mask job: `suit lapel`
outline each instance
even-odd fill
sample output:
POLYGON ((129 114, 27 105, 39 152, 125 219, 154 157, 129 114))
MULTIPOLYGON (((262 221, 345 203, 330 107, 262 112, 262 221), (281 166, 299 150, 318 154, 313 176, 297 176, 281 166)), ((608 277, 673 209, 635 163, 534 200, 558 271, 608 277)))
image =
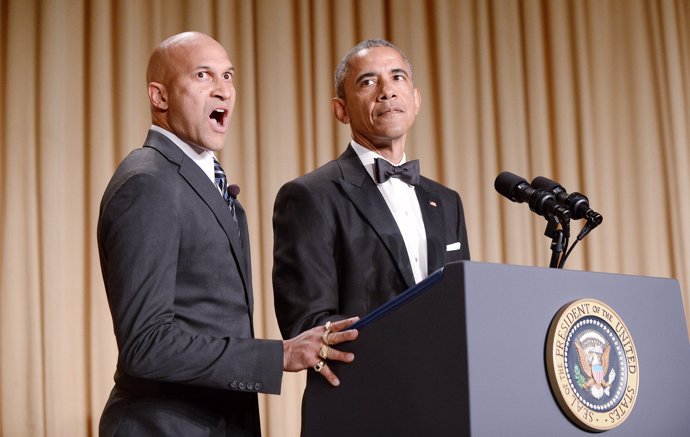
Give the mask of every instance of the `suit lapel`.
POLYGON ((215 186, 210 181, 200 168, 190 159, 185 159, 180 164, 180 168, 179 173, 192 187, 208 206, 217 219, 228 239, 246 286, 247 284, 247 275, 246 266, 244 260, 244 251, 230 210, 215 186))
POLYGON ((415 189, 425 227, 427 246, 428 273, 429 275, 445 265, 445 225, 443 205, 439 198, 434 195, 434 191, 432 187, 425 178, 420 178, 420 184, 415 189))
POLYGON ((395 220, 378 188, 365 169, 355 151, 349 146, 337 161, 342 173, 343 177, 338 179, 338 182, 355 207, 359 210, 374 230, 393 258, 407 286, 411 288, 415 283, 414 277, 403 239, 395 220))
MULTIPOLYGON (((243 277, 248 285, 246 288, 252 290, 251 280, 252 282, 251 273, 251 260, 250 245, 248 224, 245 211, 239 201, 235 199, 235 209, 240 229, 241 239, 241 245, 238 250, 239 250, 243 253, 244 265, 244 269, 243 277)), ((253 313, 253 294, 248 292, 247 296, 250 313, 253 313)), ((230 228, 234 228, 234 222, 230 227, 230 228)), ((252 325, 252 331, 253 329, 253 323, 252 325)))
MULTIPOLYGON (((245 295, 249 308, 251 317, 252 303, 251 282, 246 254, 240 241, 230 210, 218 190, 209 179, 205 173, 170 140, 160 133, 150 130, 144 145, 154 148, 164 155, 167 159, 179 166, 179 174, 203 200, 211 210, 227 237, 244 285, 245 295)), ((245 240, 248 234, 244 212, 240 207, 236 211, 241 210, 242 219, 238 219, 245 240)), ((246 247, 249 244, 247 238, 246 247)))

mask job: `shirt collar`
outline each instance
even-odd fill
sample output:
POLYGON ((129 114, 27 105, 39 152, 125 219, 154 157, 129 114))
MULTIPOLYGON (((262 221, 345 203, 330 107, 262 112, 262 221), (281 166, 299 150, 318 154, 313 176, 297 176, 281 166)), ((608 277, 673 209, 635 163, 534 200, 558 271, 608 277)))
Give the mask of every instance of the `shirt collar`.
POLYGON ((215 156, 213 152, 208 150, 204 150, 200 153, 173 133, 157 125, 153 125, 149 128, 164 135, 172 141, 176 145, 203 170, 206 175, 213 181, 215 177, 214 172, 214 162, 215 156))

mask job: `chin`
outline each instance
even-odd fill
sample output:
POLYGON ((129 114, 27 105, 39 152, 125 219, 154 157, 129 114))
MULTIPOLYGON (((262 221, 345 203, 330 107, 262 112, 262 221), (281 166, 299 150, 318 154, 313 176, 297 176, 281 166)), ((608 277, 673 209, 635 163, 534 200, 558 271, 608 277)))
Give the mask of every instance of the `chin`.
POLYGON ((215 139, 206 141, 204 145, 204 148, 208 150, 213 151, 215 152, 220 151, 224 148, 225 142, 225 138, 221 139, 215 139))
POLYGON ((407 131, 407 129, 399 128, 401 129, 392 129, 384 130, 386 131, 380 133, 380 137, 382 138, 386 138, 390 140, 395 140, 399 139, 405 135, 407 131))

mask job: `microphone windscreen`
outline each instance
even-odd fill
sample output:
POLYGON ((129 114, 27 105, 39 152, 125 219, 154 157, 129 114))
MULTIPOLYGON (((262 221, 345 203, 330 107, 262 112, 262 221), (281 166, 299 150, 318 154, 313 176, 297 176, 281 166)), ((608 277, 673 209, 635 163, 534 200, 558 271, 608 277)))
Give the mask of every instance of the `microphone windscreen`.
POLYGON ((552 191, 560 185, 552 180, 542 176, 538 176, 533 179, 531 184, 533 188, 538 189, 544 189, 552 191))
POLYGON ((233 199, 235 199, 240 192, 240 188, 239 186, 235 184, 230 184, 232 185, 228 185, 227 190, 228 188, 228 192, 233 199))
POLYGON ((504 171, 496 177, 494 185, 497 192, 513 201, 516 201, 514 191, 519 184, 528 182, 525 179, 510 172, 504 171))

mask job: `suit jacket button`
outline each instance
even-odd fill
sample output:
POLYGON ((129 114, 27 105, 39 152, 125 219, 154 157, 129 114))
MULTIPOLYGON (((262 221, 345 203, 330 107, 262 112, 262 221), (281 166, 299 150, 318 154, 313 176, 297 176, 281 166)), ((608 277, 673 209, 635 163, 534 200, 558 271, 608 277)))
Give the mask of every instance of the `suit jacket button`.
POLYGON ((246 383, 242 382, 239 383, 239 387, 242 391, 243 390, 246 388, 246 383))
POLYGON ((254 384, 252 382, 248 382, 250 383, 247 383, 247 389, 249 390, 253 390, 254 388, 254 384))
POLYGON ((255 382, 255 389, 258 391, 260 391, 262 387, 262 384, 257 382, 256 384, 255 382))
POLYGON ((229 384, 231 388, 236 389, 238 386, 238 384, 236 380, 234 380, 229 384))

